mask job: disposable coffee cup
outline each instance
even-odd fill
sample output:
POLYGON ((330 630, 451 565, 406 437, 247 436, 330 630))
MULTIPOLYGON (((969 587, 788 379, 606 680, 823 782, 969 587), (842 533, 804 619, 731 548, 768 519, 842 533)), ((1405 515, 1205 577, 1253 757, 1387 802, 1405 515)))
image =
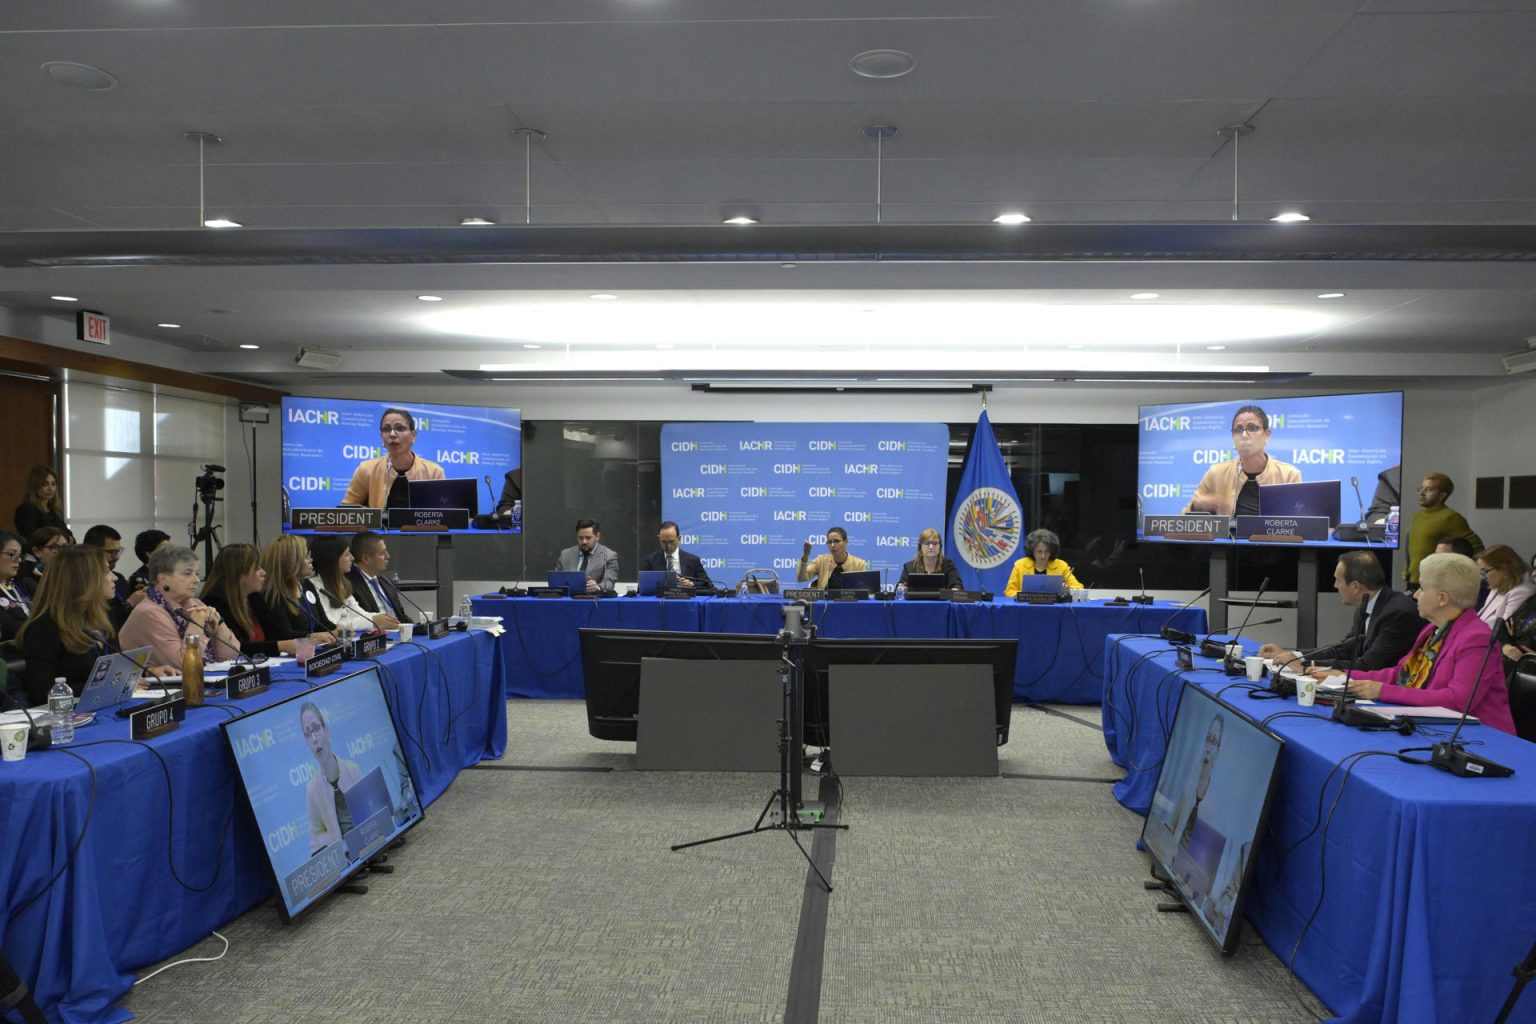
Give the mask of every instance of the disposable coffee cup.
POLYGON ((1227 656, 1234 659, 1240 659, 1244 657, 1242 648, 1240 642, 1233 642, 1227 645, 1227 656))
POLYGON ((317 642, 313 638, 302 637, 295 640, 295 654, 296 662, 300 665, 305 665, 313 654, 317 646, 317 642))
POLYGON ((1297 684, 1297 696, 1298 704, 1302 706, 1312 706, 1316 703, 1317 685, 1317 680, 1310 676, 1302 676, 1297 684))
POLYGON ((28 737, 30 727, 27 722, 0 724, 0 747, 3 747, 3 760, 8 762, 21 760, 26 756, 28 737))
POLYGON ((408 621, 401 621, 399 628, 399 638, 401 642, 408 642, 412 639, 414 628, 414 624, 408 621))
POLYGON ((1264 659, 1257 655, 1245 657, 1245 664, 1246 676, 1249 681, 1258 681, 1262 679, 1264 674, 1264 659))

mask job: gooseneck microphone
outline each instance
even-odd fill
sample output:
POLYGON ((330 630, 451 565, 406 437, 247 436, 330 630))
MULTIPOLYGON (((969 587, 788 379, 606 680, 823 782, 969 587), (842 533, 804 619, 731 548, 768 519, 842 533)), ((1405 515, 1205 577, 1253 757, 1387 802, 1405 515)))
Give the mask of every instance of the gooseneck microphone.
POLYGON ((1197 640, 1197 635, 1172 628, 1171 623, 1178 615, 1189 608, 1197 601, 1211 593, 1212 587, 1208 587, 1174 611, 1165 621, 1158 634, 1161 638, 1176 644, 1193 645, 1197 640))
POLYGON ((489 474, 483 476, 483 480, 486 486, 491 501, 490 508, 490 516, 496 524, 496 529, 500 532, 502 528, 502 515, 497 507, 499 503, 489 474))
POLYGON ((1146 593, 1144 569, 1138 565, 1138 572, 1139 576, 1141 593, 1137 596, 1131 598, 1132 603, 1151 605, 1154 600, 1146 593))
POLYGON ((421 617, 421 621, 431 621, 434 617, 426 612, 422 607, 409 597, 407 593, 398 586, 400 579, 397 571, 390 582, 394 584, 393 591, 397 594, 415 609, 421 617))
POLYGON ((1201 654, 1206 657, 1223 658, 1227 657, 1227 648, 1231 643, 1236 642, 1247 625, 1269 585, 1270 577, 1265 577, 1248 607, 1248 611, 1241 625, 1230 641, 1220 644, 1214 644, 1211 638, 1215 635, 1214 631, 1208 633, 1201 643, 1201 654))
POLYGON ((1492 778, 1507 777, 1515 774, 1513 769, 1475 754, 1469 753, 1459 741, 1459 736, 1469 716, 1470 709, 1476 698, 1490 656, 1499 645, 1500 636, 1498 630, 1494 629, 1480 665, 1474 685, 1468 697, 1460 719, 1450 739, 1433 745, 1429 763, 1436 767, 1460 776, 1492 778))

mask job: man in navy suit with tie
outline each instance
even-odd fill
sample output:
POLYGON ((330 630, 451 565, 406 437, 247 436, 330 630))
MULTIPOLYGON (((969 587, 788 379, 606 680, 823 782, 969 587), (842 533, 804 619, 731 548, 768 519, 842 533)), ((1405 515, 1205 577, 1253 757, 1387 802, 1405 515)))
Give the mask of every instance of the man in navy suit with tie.
POLYGON ((677 522, 665 521, 659 526, 658 537, 660 549, 650 554, 641 566, 642 570, 655 571, 670 571, 677 576, 678 585, 685 587, 701 586, 708 587, 712 585, 699 557, 679 548, 680 532, 677 522))
MULTIPOLYGON (((1327 663, 1338 669, 1372 670, 1395 665, 1411 649, 1424 623, 1413 598, 1388 588, 1386 575, 1374 553, 1367 551, 1350 551, 1340 556, 1335 570, 1335 585, 1342 603, 1356 608, 1351 634, 1337 644, 1312 651, 1309 661, 1327 663)), ((1287 651, 1272 643, 1260 647, 1260 655, 1284 663, 1303 661, 1301 652, 1287 651)))
POLYGON ((397 620, 392 624, 385 623, 383 628, 397 628, 400 622, 408 619, 402 600, 392 584, 383 577, 388 568, 390 557, 384 537, 376 532, 364 531, 355 535, 350 546, 354 563, 348 574, 356 601, 370 614, 384 614, 397 620))

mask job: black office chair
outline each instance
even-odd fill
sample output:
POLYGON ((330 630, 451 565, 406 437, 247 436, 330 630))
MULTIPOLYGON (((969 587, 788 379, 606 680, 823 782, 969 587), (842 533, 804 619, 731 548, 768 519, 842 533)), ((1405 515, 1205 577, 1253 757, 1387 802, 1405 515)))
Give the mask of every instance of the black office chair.
MULTIPOLYGON (((25 678, 25 659, 14 640, 0 641, 0 663, 3 663, 3 674, 0 674, 0 693, 17 701, 16 706, 26 707, 25 678)), ((0 698, 0 705, 11 706, 6 700, 0 698)))
POLYGON ((1526 655, 1519 660, 1509 678, 1509 702, 1517 733, 1520 737, 1536 743, 1536 656, 1526 655))

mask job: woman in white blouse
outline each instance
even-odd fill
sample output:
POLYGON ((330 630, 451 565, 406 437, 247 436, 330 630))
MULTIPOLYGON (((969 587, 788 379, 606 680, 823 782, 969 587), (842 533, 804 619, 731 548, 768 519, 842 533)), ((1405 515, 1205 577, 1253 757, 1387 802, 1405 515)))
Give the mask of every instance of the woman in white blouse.
POLYGON ((1477 559, 1479 571, 1487 581, 1489 589, 1487 597, 1479 610, 1479 617, 1492 628, 1497 629, 1498 625, 1511 617, 1536 591, 1536 583, 1527 577, 1525 561, 1508 545, 1496 545, 1481 552, 1477 559))
POLYGON ((315 540, 309 547, 316 574, 309 579, 317 590, 326 616, 339 628, 360 631, 398 628, 399 622, 392 615, 367 612, 356 600, 348 575, 353 563, 348 537, 341 535, 329 535, 315 540))

